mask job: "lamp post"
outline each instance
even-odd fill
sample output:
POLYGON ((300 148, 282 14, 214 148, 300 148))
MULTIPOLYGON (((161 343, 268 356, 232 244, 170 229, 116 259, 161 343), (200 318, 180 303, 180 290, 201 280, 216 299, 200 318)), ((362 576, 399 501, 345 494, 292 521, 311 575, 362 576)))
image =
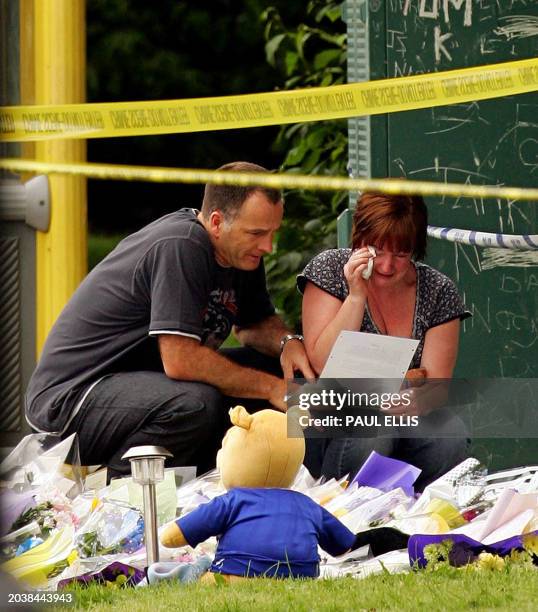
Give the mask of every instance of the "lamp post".
POLYGON ((133 482, 142 485, 143 493, 145 540, 148 566, 159 561, 159 554, 157 530, 156 494, 155 485, 164 479, 164 464, 165 458, 174 456, 164 448, 156 446, 139 446, 130 448, 121 458, 130 460, 133 482))

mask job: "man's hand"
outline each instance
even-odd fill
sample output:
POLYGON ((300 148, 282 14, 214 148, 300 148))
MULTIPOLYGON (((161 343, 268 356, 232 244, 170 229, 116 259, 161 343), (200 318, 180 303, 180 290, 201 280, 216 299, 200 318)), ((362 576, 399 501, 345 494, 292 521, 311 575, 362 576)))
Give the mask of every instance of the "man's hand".
POLYGON ((310 365, 303 342, 298 339, 290 339, 285 344, 280 357, 280 361, 285 379, 290 380, 294 378, 294 371, 300 371, 304 377, 309 380, 314 380, 316 376, 310 365))

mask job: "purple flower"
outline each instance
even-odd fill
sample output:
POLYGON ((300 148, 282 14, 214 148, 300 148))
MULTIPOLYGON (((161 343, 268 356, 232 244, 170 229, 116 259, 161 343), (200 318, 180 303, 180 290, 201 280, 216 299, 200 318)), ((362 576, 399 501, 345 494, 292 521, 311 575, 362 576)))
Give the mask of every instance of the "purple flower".
POLYGON ((465 542, 455 542, 448 554, 449 565, 456 567, 460 567, 473 562, 477 557, 472 546, 465 542))

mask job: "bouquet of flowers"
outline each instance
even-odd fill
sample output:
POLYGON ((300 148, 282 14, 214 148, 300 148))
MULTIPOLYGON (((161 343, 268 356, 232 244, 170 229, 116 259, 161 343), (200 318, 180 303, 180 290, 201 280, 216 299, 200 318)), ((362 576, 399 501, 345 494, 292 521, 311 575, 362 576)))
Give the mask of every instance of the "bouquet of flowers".
POLYGON ((9 531, 15 531, 33 522, 37 523, 40 527, 41 537, 46 538, 54 528, 68 525, 72 525, 78 528, 78 519, 71 509, 71 502, 61 491, 53 489, 46 492, 40 489, 27 493, 25 497, 34 501, 28 503, 26 508, 21 512, 11 525, 9 531))
POLYGON ((80 522, 78 517, 73 511, 70 500, 59 490, 53 489, 46 492, 40 488, 18 493, 10 489, 1 491, 2 510, 2 536, 0 540, 0 548, 2 560, 6 560, 23 553, 37 546, 47 539, 55 529, 60 529, 67 526, 77 528, 80 522))
POLYGON ((75 546, 81 558, 86 558, 121 553, 131 553, 141 548, 144 542, 144 518, 138 509, 126 504, 111 500, 101 500, 84 525, 75 535, 75 546))

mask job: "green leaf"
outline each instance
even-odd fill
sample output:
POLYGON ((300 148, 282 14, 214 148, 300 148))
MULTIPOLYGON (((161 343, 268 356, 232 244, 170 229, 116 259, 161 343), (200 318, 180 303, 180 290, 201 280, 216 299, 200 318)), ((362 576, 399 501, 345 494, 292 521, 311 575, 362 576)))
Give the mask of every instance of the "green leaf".
POLYGON ((300 25, 295 37, 295 44, 300 58, 304 60, 304 47, 306 43, 311 37, 313 33, 309 29, 302 25, 300 25))
POLYGON ((306 173, 311 173, 314 167, 319 160, 322 152, 319 149, 315 149, 308 152, 304 159, 302 163, 303 171, 306 173))
POLYGON ((341 49, 330 49, 322 51, 315 56, 313 64, 315 69, 320 70, 324 68, 330 64, 336 59, 340 59, 343 53, 341 49))
POLYGON ((286 38, 286 34, 278 34, 268 41, 265 46, 266 59, 269 64, 274 67, 276 62, 275 61, 275 55, 278 49, 282 42, 286 38))
POLYGON ((299 144, 291 149, 286 157, 285 164, 289 166, 296 165, 300 163, 303 159, 307 151, 307 144, 305 140, 301 140, 299 144))
POLYGON ((297 53, 292 51, 287 51, 285 55, 285 60, 286 72, 287 76, 292 74, 296 68, 299 61, 299 57, 297 53))
POLYGON ((332 76, 330 73, 327 73, 323 78, 320 84, 321 87, 326 87, 331 85, 333 81, 332 76))
POLYGON ((318 29, 318 33, 321 39, 330 44, 340 47, 345 43, 347 37, 346 34, 332 34, 328 32, 319 30, 318 29))
POLYGON ((324 130, 316 125, 317 126, 313 127, 306 139, 308 147, 313 148, 317 148, 321 147, 325 137, 324 130))
POLYGON ((315 15, 315 21, 318 23, 322 21, 326 17, 333 23, 338 20, 342 18, 342 5, 338 4, 334 4, 329 2, 322 7, 315 15))
POLYGON ((327 8, 326 15, 330 21, 334 23, 335 22, 339 19, 342 19, 342 5, 338 5, 334 6, 330 6, 327 8))
POLYGON ((282 270, 294 271, 300 266, 302 259, 302 253, 295 251, 290 251, 280 257, 279 263, 282 270))
POLYGON ((323 225, 322 220, 318 218, 314 219, 312 219, 306 222, 304 226, 304 231, 306 232, 310 232, 317 231, 321 229, 323 225))
POLYGON ((286 89, 294 89, 301 81, 302 76, 295 76, 290 79, 286 81, 285 86, 286 84, 286 89))

